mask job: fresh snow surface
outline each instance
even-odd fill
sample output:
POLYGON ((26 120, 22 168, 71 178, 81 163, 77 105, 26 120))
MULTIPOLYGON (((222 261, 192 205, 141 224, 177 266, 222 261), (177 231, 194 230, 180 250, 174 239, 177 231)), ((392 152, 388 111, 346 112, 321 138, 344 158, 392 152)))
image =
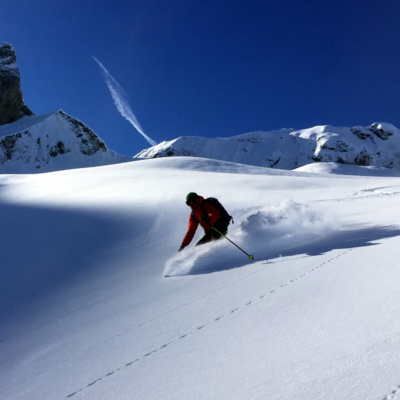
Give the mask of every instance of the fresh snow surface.
POLYGON ((366 176, 382 176, 391 177, 400 176, 400 171, 396 170, 379 167, 369 166, 361 166, 345 165, 337 163, 331 162, 327 162, 325 163, 316 163, 308 164, 302 167, 296 168, 295 171, 304 172, 332 174, 351 175, 366 176))
POLYGON ((116 165, 32 175, 0 175, 1 250, 0 317, 0 400, 106 399, 147 400, 158 399, 257 400, 335 400, 400 400, 400 264, 399 259, 400 237, 400 178, 367 169, 335 170, 334 165, 319 165, 320 170, 296 171, 273 170, 205 159, 180 157, 136 161, 116 165), (196 249, 193 245, 202 236, 199 229, 193 243, 181 253, 176 252, 186 231, 190 211, 183 201, 188 191, 219 198, 235 219, 227 236, 255 258, 254 262, 226 239, 196 249))

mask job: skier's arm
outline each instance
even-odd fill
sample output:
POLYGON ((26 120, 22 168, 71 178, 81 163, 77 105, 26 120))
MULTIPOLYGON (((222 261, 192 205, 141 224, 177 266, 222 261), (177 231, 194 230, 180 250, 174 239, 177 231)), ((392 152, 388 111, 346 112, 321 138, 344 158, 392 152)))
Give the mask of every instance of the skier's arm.
POLYGON ((198 225, 198 221, 190 214, 188 228, 187 232, 182 242, 181 246, 180 251, 185 247, 189 245, 193 238, 197 229, 198 225))

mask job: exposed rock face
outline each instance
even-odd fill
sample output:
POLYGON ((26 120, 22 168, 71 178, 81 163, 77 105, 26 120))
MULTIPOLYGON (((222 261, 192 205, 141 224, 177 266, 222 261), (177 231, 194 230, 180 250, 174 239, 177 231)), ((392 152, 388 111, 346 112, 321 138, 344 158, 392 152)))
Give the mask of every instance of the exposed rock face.
POLYGON ((189 156, 210 158, 258 166, 283 169, 294 169, 315 162, 333 162, 361 166, 374 166, 400 170, 400 130, 391 124, 385 123, 375 123, 369 126, 346 127, 318 126, 302 130, 286 129, 270 132, 253 132, 227 138, 181 137, 171 141, 161 143, 138 154, 135 158, 151 158, 175 156, 189 156))
POLYGON ((131 159, 117 154, 107 148, 104 142, 85 124, 61 110, 44 115, 31 116, 23 118, 18 121, 0 126, 0 173, 23 173, 46 172, 67 169, 104 165, 130 161, 131 159))
POLYGON ((85 124, 61 110, 43 115, 34 115, 24 102, 20 84, 20 73, 17 65, 15 52, 11 44, 5 43, 0 47, 0 173, 23 173, 46 172, 67 169, 97 166, 124 162, 132 160, 108 149, 103 141, 85 124))
POLYGON ((20 74, 18 66, 16 62, 16 56, 15 51, 11 44, 4 42, 0 48, 0 125, 1 125, 13 122, 25 116, 33 115, 32 111, 27 106, 24 102, 20 82, 20 74))

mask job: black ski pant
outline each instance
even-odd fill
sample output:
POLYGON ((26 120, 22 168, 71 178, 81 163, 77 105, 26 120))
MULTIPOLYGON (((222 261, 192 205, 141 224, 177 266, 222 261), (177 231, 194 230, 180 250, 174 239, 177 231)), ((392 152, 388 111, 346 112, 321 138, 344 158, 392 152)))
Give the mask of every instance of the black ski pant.
MULTIPOLYGON (((222 237, 218 232, 213 229, 210 229, 206 231, 204 236, 196 243, 196 246, 202 245, 208 243, 212 241, 221 239, 222 237)), ((221 221, 217 221, 216 225, 215 223, 215 228, 220 232, 225 235, 227 235, 226 234, 228 230, 226 224, 221 221)))

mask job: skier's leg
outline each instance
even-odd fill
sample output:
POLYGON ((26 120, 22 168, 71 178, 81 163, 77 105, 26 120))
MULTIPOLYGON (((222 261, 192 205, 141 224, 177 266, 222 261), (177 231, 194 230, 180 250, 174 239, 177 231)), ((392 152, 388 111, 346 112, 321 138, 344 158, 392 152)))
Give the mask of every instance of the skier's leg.
MULTIPOLYGON (((226 224, 220 220, 218 220, 215 226, 215 227, 218 231, 224 235, 226 235, 228 231, 228 228, 226 224)), ((216 232, 214 231, 217 235, 216 239, 220 239, 222 236, 216 232)))
POLYGON ((212 234, 212 230, 210 230, 205 233, 205 234, 196 244, 196 246, 202 245, 207 243, 213 240, 212 234))
MULTIPOLYGON (((206 231, 205 235, 197 242, 196 246, 208 243, 214 240, 218 240, 222 238, 222 236, 217 232, 213 229, 209 229, 211 230, 206 231)), ((224 226, 222 226, 220 231, 221 233, 226 234, 227 230, 228 229, 224 226)))

